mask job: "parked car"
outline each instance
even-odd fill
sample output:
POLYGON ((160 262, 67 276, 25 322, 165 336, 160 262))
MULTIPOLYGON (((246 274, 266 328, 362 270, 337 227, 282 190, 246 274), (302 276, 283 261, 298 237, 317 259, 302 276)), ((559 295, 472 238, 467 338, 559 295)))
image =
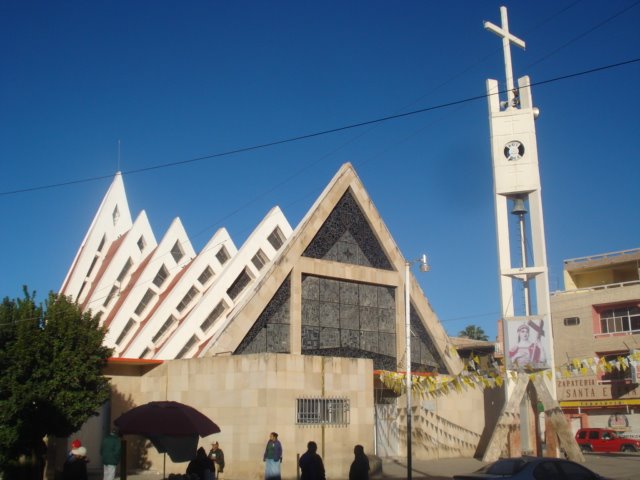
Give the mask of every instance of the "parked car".
POLYGON ((484 466, 474 473, 453 476, 454 480, 499 479, 504 480, 606 480, 606 478, 577 463, 565 459, 523 456, 524 457, 502 459, 484 466))
POLYGON ((614 430, 602 428, 584 428, 578 430, 575 436, 576 440, 583 452, 635 452, 640 450, 640 439, 632 438, 626 438, 618 435, 614 430))

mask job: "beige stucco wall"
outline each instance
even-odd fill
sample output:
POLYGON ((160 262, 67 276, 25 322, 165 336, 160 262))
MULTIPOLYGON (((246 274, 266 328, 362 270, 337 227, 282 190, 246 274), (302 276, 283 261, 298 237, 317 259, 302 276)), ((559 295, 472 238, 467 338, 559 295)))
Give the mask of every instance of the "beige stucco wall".
MULTIPOLYGON (((412 417, 412 458, 417 459, 433 459, 442 458, 473 457, 476 453, 485 425, 484 394, 480 389, 470 389, 460 392, 450 391, 448 394, 429 399, 420 399, 415 394, 412 403, 413 419, 412 417)), ((402 396, 397 401, 397 428, 388 430, 398 433, 399 456, 406 456, 407 434, 406 397, 402 396)))
MULTIPOLYGON (((168 361, 141 375, 132 370, 125 372, 112 371, 113 398, 112 403, 112 420, 131 407, 155 400, 177 401, 193 406, 211 418, 221 427, 221 432, 201 440, 200 444, 208 450, 210 441, 218 441, 225 453, 227 478, 263 479, 262 455, 270 432, 277 431, 285 452, 282 467, 283 478, 296 479, 296 453, 303 453, 309 440, 316 441, 326 466, 327 478, 346 478, 353 458, 353 445, 362 444, 367 452, 372 452, 374 432, 373 387, 373 369, 371 360, 277 354, 255 354, 168 361), (346 426, 298 426, 295 422, 296 398, 340 397, 350 399, 350 423, 346 426)), ((163 457, 151 446, 145 453, 145 468, 162 472, 163 457)), ((185 472, 187 464, 174 464, 167 458, 166 474, 185 472)), ((131 444, 129 464, 134 466, 135 437, 127 437, 131 444)))
POLYGON ((555 358, 557 366, 567 363, 570 359, 575 357, 586 358, 600 352, 619 350, 627 350, 638 343, 640 335, 621 335, 601 336, 597 338, 594 334, 594 317, 593 306, 611 304, 640 298, 640 285, 632 285, 618 288, 607 288, 588 290, 569 291, 555 294, 550 297, 552 315, 555 358), (580 317, 579 325, 565 327, 563 319, 570 317, 580 317))

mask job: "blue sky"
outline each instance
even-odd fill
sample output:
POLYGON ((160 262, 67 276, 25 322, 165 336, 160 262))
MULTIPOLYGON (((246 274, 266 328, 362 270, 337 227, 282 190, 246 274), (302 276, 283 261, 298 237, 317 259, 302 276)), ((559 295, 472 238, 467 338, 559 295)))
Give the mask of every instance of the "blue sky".
MULTIPOLYGON (((36 290, 40 299, 60 286, 111 178, 19 193, 6 192, 114 174, 248 147, 483 95, 487 77, 505 81, 500 38, 483 29, 483 19, 500 24, 499 5, 507 4, 511 31, 527 43, 526 52, 512 47, 515 77, 527 75, 536 83, 640 57, 640 6, 638 0, 563 0, 527 2, 463 1, 297 1, 169 2, 165 1, 31 2, 6 0, 0 6, 0 167, 0 296, 19 297, 23 283, 36 290)), ((157 238, 161 238, 173 218, 180 216, 197 251, 220 226, 226 226, 238 246, 273 205, 280 205, 292 225, 296 225, 343 162, 351 161, 405 257, 430 256, 432 271, 416 275, 449 334, 456 334, 468 324, 480 325, 494 338, 499 307, 494 209, 487 102, 481 99, 373 125, 268 148, 124 176, 133 216, 146 209, 157 238)), ((640 247, 639 197, 640 157, 638 153, 640 62, 533 87, 534 102, 541 110, 537 128, 551 290, 561 289, 563 259, 640 247)))

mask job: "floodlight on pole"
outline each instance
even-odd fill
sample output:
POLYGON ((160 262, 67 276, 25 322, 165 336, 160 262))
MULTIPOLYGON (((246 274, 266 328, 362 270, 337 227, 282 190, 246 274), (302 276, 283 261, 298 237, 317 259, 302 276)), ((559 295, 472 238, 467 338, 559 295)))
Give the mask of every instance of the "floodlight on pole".
POLYGON ((405 294, 405 335, 406 333, 405 346, 406 370, 405 377, 407 412, 407 480, 412 480, 412 394, 412 377, 411 354, 410 303, 410 269, 412 264, 420 262, 420 272, 427 272, 431 269, 427 261, 427 257, 424 253, 419 259, 411 261, 405 261, 405 280, 404 284, 405 294))

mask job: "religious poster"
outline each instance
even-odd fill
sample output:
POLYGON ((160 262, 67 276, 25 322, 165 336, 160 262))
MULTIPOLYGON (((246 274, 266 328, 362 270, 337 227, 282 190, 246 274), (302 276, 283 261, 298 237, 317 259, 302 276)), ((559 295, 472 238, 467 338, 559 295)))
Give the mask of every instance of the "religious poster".
POLYGON ((526 320, 520 320, 512 319, 505 322, 506 329, 505 336, 505 356, 507 369, 515 370, 530 369, 537 370, 550 368, 550 361, 549 356, 550 350, 549 327, 544 318, 536 318, 528 317, 526 320))

